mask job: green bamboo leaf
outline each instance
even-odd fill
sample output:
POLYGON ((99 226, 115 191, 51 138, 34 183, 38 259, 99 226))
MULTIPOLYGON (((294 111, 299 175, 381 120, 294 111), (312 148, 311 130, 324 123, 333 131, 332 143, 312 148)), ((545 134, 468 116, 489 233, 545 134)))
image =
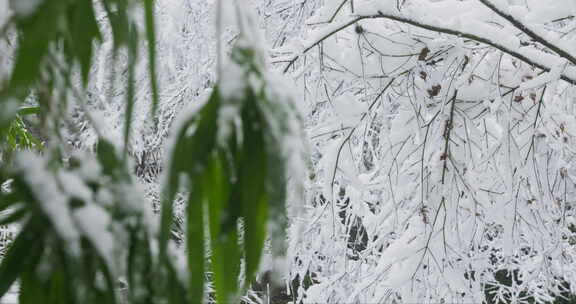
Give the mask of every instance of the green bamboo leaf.
MULTIPOLYGON (((272 254, 279 256, 285 254, 286 248, 286 233, 288 226, 288 221, 285 204, 286 198, 286 188, 287 182, 286 165, 287 161, 284 155, 281 139, 271 132, 271 128, 264 128, 264 137, 266 150, 267 168, 266 191, 267 195, 268 217, 274 223, 267 232, 271 242, 271 248, 272 254)), ((279 116, 282 117, 288 116, 284 114, 279 116)), ((264 113, 265 110, 260 110, 264 113)))
POLYGON ((241 254, 239 244, 237 227, 233 227, 225 231, 223 231, 218 235, 212 235, 212 268, 214 276, 213 279, 216 292, 217 303, 235 303, 238 289, 238 277, 240 270, 241 254))
MULTIPOLYGON (((79 284, 82 277, 85 277, 85 269, 80 257, 71 255, 65 250, 63 250, 64 246, 57 246, 54 250, 57 261, 52 270, 52 275, 47 285, 49 288, 49 297, 53 299, 53 303, 67 303, 73 304, 78 303, 89 303, 89 299, 92 295, 90 292, 90 284, 79 284), (77 284, 76 288, 69 288, 69 286, 73 286, 77 284)), ((102 277, 98 278, 94 277, 91 284, 96 284, 97 280, 103 283, 100 287, 106 289, 112 286, 107 284, 105 273, 106 267, 99 267, 101 271, 102 277)), ((92 246, 88 244, 82 252, 91 251, 95 251, 95 248, 87 249, 92 246)), ((60 239, 56 244, 61 243, 60 239)), ((113 300, 110 304, 114 304, 113 300)), ((99 257, 94 258, 99 260, 99 257)), ((90 243, 86 241, 85 244, 90 243)))
POLYGON ((202 181, 205 189, 208 206, 210 222, 210 229, 212 253, 212 268, 214 276, 213 278, 216 291, 216 296, 219 303, 227 303, 235 300, 234 297, 238 289, 238 277, 240 270, 241 255, 238 240, 237 222, 240 214, 234 212, 235 207, 239 202, 235 200, 235 196, 231 194, 231 182, 230 169, 225 160, 224 151, 213 154, 209 169, 202 181))
POLYGON ((204 289, 205 257, 204 234, 204 206, 205 202, 201 183, 194 183, 189 195, 187 210, 187 230, 186 230, 188 254, 188 265, 190 276, 189 280, 190 296, 190 303, 195 303, 202 304, 204 289))
POLYGON ((101 37, 91 0, 77 0, 73 9, 71 20, 71 27, 70 27, 72 47, 76 57, 80 64, 82 78, 85 85, 86 85, 91 66, 91 61, 93 50, 93 40, 101 41, 101 37))
MULTIPOLYGON (((182 171, 181 163, 186 154, 185 147, 186 131, 192 123, 191 120, 183 125, 182 129, 177 130, 176 142, 175 143, 167 165, 167 170, 166 179, 162 191, 160 229, 159 245, 160 253, 160 260, 163 261, 166 259, 166 249, 171 233, 173 218, 173 204, 179 188, 180 175, 182 171)), ((159 264, 168 264, 168 262, 162 262, 159 264)))
POLYGON ((26 214, 29 213, 27 209, 23 207, 11 212, 9 215, 0 217, 0 226, 3 226, 17 222, 23 219, 26 214))
MULTIPOLYGON (((68 281, 67 283, 65 271, 55 268, 51 274, 51 276, 47 285, 49 289, 47 296, 44 300, 47 304, 53 304, 72 303, 69 297, 69 293, 67 291, 71 289, 67 288, 68 281)), ((36 276, 35 280, 39 280, 36 276)), ((69 283, 72 284, 72 282, 69 283)))
MULTIPOLYGON (((52 261, 49 277, 45 284, 47 288, 47 298, 56 300, 60 300, 60 303, 68 303, 72 304, 79 303, 85 303, 88 295, 89 297, 89 286, 80 283, 83 276, 85 276, 85 270, 80 257, 75 255, 70 255, 70 252, 65 248, 66 244, 64 240, 57 234, 51 234, 50 247, 47 247, 45 260, 52 261), (73 286, 77 284, 76 288, 66 288, 66 286, 73 286), (58 282, 62 279, 62 283, 58 282), (54 287, 52 284, 56 284, 54 287), (61 289, 57 288, 64 287, 61 289)), ((84 239, 81 245, 84 245, 82 253, 86 252, 86 248, 90 247, 89 242, 84 239)))
POLYGON ((150 84, 152 95, 152 116, 154 116, 157 110, 159 98, 158 91, 158 86, 156 68, 156 35, 155 31, 154 10, 154 0, 144 0, 144 4, 146 25, 146 32, 148 47, 148 57, 150 84))
POLYGON ((40 107, 36 106, 30 106, 26 107, 21 107, 18 111, 18 115, 23 116, 32 115, 36 115, 40 114, 40 107))
POLYGON ((48 51, 49 46, 52 41, 57 38, 60 22, 66 10, 67 1, 43 1, 34 14, 27 17, 19 17, 16 21, 21 32, 14 66, 8 88, 8 90, 14 94, 20 95, 25 94, 23 90, 28 86, 35 82, 39 74, 41 65, 48 51))
POLYGON ((22 130, 24 131, 21 135, 22 138, 24 143, 23 148, 40 150, 42 147, 42 142, 25 129, 22 130))
MULTIPOLYGON (((170 267, 170 271, 169 282, 168 288, 164 291, 163 295, 167 298, 167 303, 188 303, 189 299, 187 295, 188 287, 181 284, 181 280, 178 276, 177 271, 174 267, 170 267)), ((150 301, 146 304, 153 304, 155 303, 150 301)))
MULTIPOLYGON (((172 152, 168 166, 167 178, 164 186, 163 193, 159 244, 160 250, 160 261, 165 261, 168 242, 173 228, 172 222, 173 214, 173 203, 176 195, 179 190, 182 174, 188 175, 190 181, 200 181, 199 177, 204 173, 211 154, 215 146, 217 116, 219 105, 219 98, 218 94, 213 94, 204 106, 177 131, 177 140, 172 152)), ((200 229, 203 229, 200 216, 204 214, 197 209, 201 207, 202 200, 198 185, 191 184, 188 189, 192 191, 190 199, 188 212, 197 216, 188 219, 187 238, 191 248, 188 252, 189 268, 202 269, 202 271, 193 271, 190 284, 186 289, 190 289, 191 297, 193 301, 199 298, 203 291, 203 278, 198 277, 204 274, 204 267, 201 260, 205 250, 200 229)), ((176 289, 177 295, 174 295, 174 300, 180 299, 180 294, 184 294, 179 286, 168 286, 168 289, 176 289)), ((172 276, 177 280, 176 276, 173 272, 172 276)), ((162 262, 166 266, 169 262, 162 262)))
MULTIPOLYGON (((117 298, 116 292, 117 288, 117 277, 114 276, 112 271, 101 257, 97 257, 98 268, 100 273, 104 278, 106 287, 102 290, 101 287, 96 285, 97 276, 94 276, 92 281, 96 290, 101 290, 103 291, 100 293, 98 293, 104 301, 97 300, 97 301, 92 302, 96 304, 101 303, 114 304, 118 303, 117 298)), ((95 249, 91 250, 95 252, 95 249)), ((72 282, 69 283, 72 284, 72 282)))
POLYGON ((114 145, 110 142, 104 138, 100 138, 96 147, 97 157, 102 168, 104 174, 110 176, 120 179, 126 178, 126 180, 130 180, 130 177, 127 173, 125 169, 125 164, 118 156, 117 151, 114 145))
POLYGON ((220 107, 220 97, 216 88, 208 101, 197 115, 197 122, 190 126, 190 128, 195 128, 187 141, 186 142, 186 150, 189 154, 184 156, 185 161, 182 165, 192 178, 199 175, 204 171, 216 146, 216 137, 218 125, 218 114, 220 107))
POLYGON ((138 55, 137 38, 137 34, 134 26, 131 27, 130 39, 128 45, 128 79, 126 85, 126 107, 125 114, 124 137, 124 158, 128 156, 129 141, 131 126, 133 113, 134 99, 135 67, 136 69, 136 59, 138 55))
POLYGON ((15 129, 19 126, 13 124, 9 130, 8 135, 6 139, 9 147, 12 150, 16 150, 17 148, 17 134, 16 136, 17 130, 15 129))
POLYGON ((38 250, 38 252, 32 257, 19 277, 20 281, 19 299, 19 303, 23 304, 32 303, 42 303, 46 297, 47 290, 43 285, 38 279, 37 272, 37 266, 42 256, 42 250, 38 250))
MULTIPOLYGON (((145 222, 139 222, 138 229, 130 230, 129 243, 129 249, 127 259, 127 263, 128 267, 127 272, 128 286, 141 286, 140 291, 129 287, 128 293, 129 302, 136 304, 141 303, 152 304, 152 300, 155 294, 160 289, 160 285, 152 279, 158 275, 154 268, 154 259, 152 255, 152 237, 146 231, 145 222)), ((181 285, 178 280, 174 280, 174 277, 169 277, 170 283, 168 286, 177 285, 181 285)), ((112 287, 115 280, 111 280, 110 283, 112 287)), ((114 278, 110 274, 110 279, 114 278)))
POLYGON ((129 42, 130 25, 129 21, 130 19, 127 14, 128 10, 128 0, 109 0, 107 1, 102 1, 103 7, 107 14, 108 19, 112 31, 114 51, 115 55, 119 49, 123 46, 128 44, 129 42))
POLYGON ((245 102, 244 108, 242 114, 244 140, 242 156, 240 166, 241 199, 242 211, 244 218, 244 248, 246 259, 246 278, 248 283, 253 280, 259 264, 266 236, 267 205, 268 203, 267 199, 266 186, 267 181, 266 148, 264 140, 264 134, 265 122, 256 104, 257 101, 252 94, 248 94, 248 98, 245 102))
MULTIPOLYGON (((15 191, 11 193, 5 194, 0 191, 0 212, 12 207, 17 203, 22 202, 22 196, 16 191, 15 191)), ((0 180, 0 183, 4 182, 0 180)))
POLYGON ((5 135, 5 139, 9 146, 11 150, 24 149, 36 149, 41 147, 41 142, 32 135, 27 129, 20 115, 17 115, 11 123, 7 134, 5 135))
POLYGON ((164 184, 160 233, 160 254, 161 258, 166 258, 165 252, 172 227, 173 205, 173 201, 180 186, 180 179, 182 174, 185 174, 192 180, 200 175, 205 169, 216 143, 217 118, 220 101, 220 98, 216 89, 206 103, 199 112, 182 125, 181 129, 177 131, 177 140, 168 164, 167 180, 164 184))
POLYGON ((88 240, 85 239, 81 241, 83 253, 81 259, 82 270, 81 277, 82 283, 88 287, 88 290, 85 301, 88 303, 97 303, 98 298, 100 303, 107 303, 107 301, 103 295, 107 293, 99 288, 95 282, 97 281, 98 269, 99 265, 97 259, 98 259, 97 252, 93 248, 88 240))
POLYGON ((0 266, 0 298, 6 293, 27 265, 35 262, 34 260, 42 249, 44 234, 42 224, 45 222, 39 218, 32 218, 22 229, 12 244, 4 257, 0 266))

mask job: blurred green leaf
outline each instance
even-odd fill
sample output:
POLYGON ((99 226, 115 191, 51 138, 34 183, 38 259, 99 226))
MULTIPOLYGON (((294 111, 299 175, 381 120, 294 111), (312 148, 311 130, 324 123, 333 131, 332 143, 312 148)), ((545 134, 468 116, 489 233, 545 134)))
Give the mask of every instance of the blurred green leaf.
POLYGON ((22 90, 35 82, 39 75, 40 65, 47 54, 49 45, 57 36, 59 28, 61 24, 61 17, 66 11, 67 1, 43 1, 42 3, 31 16, 18 18, 17 20, 18 28, 20 32, 18 49, 17 49, 15 62, 9 85, 9 91, 18 94, 23 94, 22 90))
POLYGON ((71 33, 71 37, 70 41, 74 52, 80 64, 82 77, 84 84, 87 83, 90 70, 93 50, 93 41, 96 40, 100 41, 101 37, 93 7, 92 0, 76 0, 74 3, 71 14, 71 25, 70 29, 71 33))
MULTIPOLYGON (((30 303, 40 303, 45 301, 46 288, 42 286, 42 282, 38 278, 38 271, 37 267, 43 254, 42 249, 32 253, 32 256, 23 268, 24 268, 23 272, 20 276, 19 303, 23 304, 30 303)), ((40 242, 44 242, 45 240, 41 238, 40 242)))
POLYGON ((11 224, 18 221, 22 220, 27 213, 27 210, 24 208, 19 208, 19 209, 12 211, 7 215, 1 216, 0 219, 0 226, 3 226, 11 224))
POLYGON ((138 54, 138 47, 137 42, 136 31, 133 25, 130 34, 130 39, 128 43, 129 62, 128 63, 128 78, 126 84, 126 107, 125 114, 124 137, 124 157, 127 157, 129 145, 130 133, 133 114, 134 101, 134 84, 135 80, 136 58, 138 54))
POLYGON ((253 280, 258 267, 266 235, 267 207, 268 202, 266 190, 267 177, 266 146, 264 140, 264 134, 265 122, 257 107, 255 97, 252 92, 248 92, 242 114, 244 140, 241 160, 239 164, 240 170, 240 185, 241 193, 242 211, 244 218, 245 233, 244 238, 244 247, 246 258, 246 277, 249 282, 253 280))
POLYGON ((146 25, 146 33, 148 48, 148 60, 150 83, 151 90, 152 96, 152 117, 156 113, 159 101, 158 87, 156 67, 156 38, 154 16, 154 0, 144 0, 144 4, 146 25))
POLYGON ((112 143, 105 139, 101 138, 98 142, 96 150, 97 150, 97 156, 102 166, 103 173, 109 176, 115 177, 117 179, 128 178, 124 169, 125 164, 122 160, 118 155, 115 147, 112 143))
MULTIPOLYGON (((17 203, 22 201, 22 198, 20 194, 16 192, 13 192, 5 194, 1 191, 0 192, 0 212, 4 211, 9 208, 14 206, 17 203)), ((1 181, 0 181, 1 184, 3 182, 1 181)))
MULTIPOLYGON (((51 148, 41 160, 46 176, 55 180, 50 189, 63 197, 65 210, 75 215, 80 208, 96 204, 108 213, 115 233, 123 237, 113 240, 126 242, 126 252, 122 246, 113 247, 120 250, 117 269, 109 264, 98 250, 96 242, 82 233, 81 227, 76 227, 80 236, 80 253, 72 253, 66 249, 65 238, 59 235, 51 215, 42 208, 46 197, 38 197, 35 187, 17 171, 11 172, 0 162, 1 180, 14 179, 14 192, 6 195, 0 193, 0 210, 19 206, 0 223, 24 222, 24 229, 19 233, 0 267, 0 291, 4 293, 16 279, 21 278, 20 303, 115 303, 118 299, 116 280, 118 275, 125 277, 128 285, 127 297, 132 304, 203 302, 207 268, 212 270, 216 301, 222 303, 235 302, 256 274, 264 246, 268 217, 283 212, 285 167, 280 147, 282 135, 275 130, 273 120, 284 120, 283 113, 271 111, 270 102, 262 86, 266 85, 257 52, 250 48, 234 48, 233 58, 245 72, 245 77, 235 81, 246 81, 247 90, 231 97, 216 86, 207 102, 175 131, 176 137, 166 169, 166 178, 162 193, 162 213, 158 236, 146 227, 142 212, 118 213, 123 205, 135 204, 124 190, 133 191, 133 177, 127 160, 135 98, 135 76, 140 34, 131 12, 136 2, 129 0, 103 0, 96 3, 101 3, 112 33, 115 63, 124 47, 128 59, 123 154, 109 141, 101 138, 96 147, 96 157, 103 176, 79 181, 87 190, 86 196, 71 195, 61 177, 83 168, 81 163, 66 168, 63 149, 51 148), (178 226, 173 223, 174 201, 178 194, 188 192, 185 228, 188 267, 186 276, 172 258, 170 236, 178 226), (103 191, 106 202, 94 201, 103 191), (246 277, 241 283, 240 273, 243 269, 246 277), (41 264, 43 276, 37 275, 41 264)), ((7 90, 2 91, 1 101, 8 109, 8 97, 15 97, 17 109, 31 92, 30 98, 38 101, 39 106, 22 108, 0 125, 2 153, 42 147, 42 143, 30 133, 23 116, 37 114, 46 126, 58 126, 66 120, 67 95, 73 88, 73 64, 79 64, 83 88, 89 83, 92 54, 101 37, 93 0, 44 0, 33 14, 16 18, 19 42, 14 67, 7 90), (64 78, 64 87, 58 87, 56 79, 64 78), (48 124, 45 112, 54 114, 48 124)), ((158 102, 154 0, 143 0, 143 4, 152 100, 152 116, 156 114, 158 102)), ((57 129, 48 140, 54 147, 63 141, 57 129)))
POLYGON ((166 181, 163 192, 163 202, 161 224, 160 243, 161 257, 165 257, 166 248, 172 227, 173 205, 173 201, 179 189, 182 173, 187 174, 190 178, 197 177, 204 171, 216 142, 217 119, 218 107, 220 101, 218 94, 213 94, 203 108, 186 122, 182 126, 180 130, 177 130, 177 139, 173 148, 173 152, 168 163, 168 169, 166 181))
POLYGON ((232 191, 230 168, 225 162, 225 156, 224 152, 214 152, 210 164, 210 168, 203 180, 205 189, 207 189, 207 200, 210 218, 210 228, 212 251, 212 258, 211 263, 214 276, 214 283, 216 291, 216 297, 220 303, 225 303, 233 300, 232 296, 238 291, 238 277, 240 270, 241 254, 238 239, 238 219, 240 216, 235 207, 240 203, 232 191))
POLYGON ((188 259, 188 267, 190 275, 190 302, 201 304, 204 294, 205 268, 205 247, 204 228, 205 224, 204 219, 204 199, 202 185, 198 183, 190 191, 187 209, 187 248, 189 248, 188 259))
POLYGON ((28 107, 23 107, 18 110, 18 115, 23 116, 32 115, 36 115, 40 114, 40 108, 36 106, 26 106, 28 107))
POLYGON ((37 257, 38 252, 40 252, 43 245, 43 221, 38 218, 31 218, 23 228, 9 248, 0 265, 0 298, 5 294, 16 280, 26 265, 35 264, 34 261, 30 261, 30 258, 37 257))
POLYGON ((101 2, 107 14, 108 20, 110 24, 112 32, 113 40, 113 45, 116 53, 122 46, 129 44, 130 23, 130 19, 127 14, 128 10, 128 0, 109 0, 101 2))

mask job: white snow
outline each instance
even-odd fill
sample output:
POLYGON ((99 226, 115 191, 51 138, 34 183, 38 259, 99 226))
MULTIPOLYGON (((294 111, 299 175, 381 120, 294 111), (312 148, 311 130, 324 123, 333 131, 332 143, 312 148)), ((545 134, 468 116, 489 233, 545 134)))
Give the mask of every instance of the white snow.
POLYGON ((114 269, 114 251, 115 241, 110 229, 111 220, 109 214, 103 208, 94 204, 91 204, 78 208, 73 211, 74 220, 80 231, 87 237, 98 252, 111 268, 114 269))
POLYGON ((68 198, 59 188, 53 175, 49 173, 42 158, 30 152, 22 152, 17 155, 16 162, 39 203, 43 211, 48 217, 56 229, 58 233, 65 241, 71 254, 79 255, 79 234, 76 229, 68 203, 68 198))

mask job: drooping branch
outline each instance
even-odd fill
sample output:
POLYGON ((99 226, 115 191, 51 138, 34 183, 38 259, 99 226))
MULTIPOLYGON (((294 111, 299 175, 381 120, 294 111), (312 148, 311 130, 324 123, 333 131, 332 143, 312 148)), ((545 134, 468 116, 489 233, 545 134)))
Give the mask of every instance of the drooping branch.
POLYGON ((548 48, 555 53, 569 61, 576 66, 576 58, 567 51, 564 50, 560 47, 552 43, 547 39, 544 38, 531 29, 526 25, 510 14, 506 13, 488 0, 478 0, 488 8, 509 22, 513 25, 518 29, 527 35, 535 41, 543 45, 548 48))
MULTIPOLYGON (((411 25, 420 28, 435 32, 447 34, 468 39, 473 41, 491 46, 498 50, 522 61, 525 63, 547 72, 551 71, 553 67, 549 66, 545 61, 536 59, 525 53, 508 46, 503 42, 497 42, 490 38, 482 35, 463 31, 427 23, 403 16, 385 13, 378 11, 377 14, 359 15, 354 17, 350 20, 337 25, 331 30, 314 41, 304 48, 301 53, 304 54, 325 40, 351 25, 366 19, 387 19, 411 25)), ((559 78, 571 84, 576 85, 576 76, 563 72, 559 78)), ((282 72, 286 73, 289 69, 301 55, 295 55, 288 63, 282 72)))

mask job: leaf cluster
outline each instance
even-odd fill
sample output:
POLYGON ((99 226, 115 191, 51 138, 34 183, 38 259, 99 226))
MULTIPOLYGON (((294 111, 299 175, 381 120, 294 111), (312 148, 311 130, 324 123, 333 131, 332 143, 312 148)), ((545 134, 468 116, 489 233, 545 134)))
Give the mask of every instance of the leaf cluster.
POLYGON ((178 192, 184 189, 188 190, 186 234, 189 273, 194 277, 190 281, 190 300, 200 303, 204 295, 204 270, 208 268, 212 272, 218 302, 224 303, 233 300, 239 289, 246 288, 246 284, 254 280, 266 239, 267 218, 271 217, 279 228, 273 231, 284 231, 286 221, 284 214, 286 163, 282 148, 282 141, 289 131, 286 121, 288 108, 272 101, 266 89, 268 85, 251 49, 238 47, 233 50, 233 63, 241 72, 242 79, 226 79, 216 86, 206 103, 181 124, 177 131, 165 184, 162 221, 161 243, 163 249, 168 241, 172 219, 173 202, 178 192), (238 92, 225 92, 228 85, 225 81, 247 82, 238 92), (209 236, 209 252, 205 246, 205 236, 209 236), (205 265, 208 251, 210 255, 210 265, 205 265), (238 280, 242 272, 245 280, 238 280))
POLYGON ((10 185, 0 192, 1 225, 17 225, 21 228, 0 265, 0 298, 17 280, 20 285, 19 303, 121 303, 123 297, 131 303, 201 303, 207 296, 204 291, 209 283, 214 283, 216 301, 223 303, 234 301, 255 277, 264 248, 270 217, 275 219, 273 232, 276 238, 282 239, 286 221, 284 210, 287 156, 283 147, 290 130, 288 123, 293 110, 277 101, 270 88, 273 84, 266 78, 261 60, 256 50, 248 47, 236 47, 232 54, 232 64, 242 77, 222 78, 200 110, 182 119, 183 123, 176 129, 167 164, 159 227, 149 215, 127 158, 135 91, 135 64, 139 58, 138 45, 143 36, 147 46, 153 114, 158 102, 155 63, 154 1, 143 0, 144 36, 133 14, 140 7, 135 0, 42 0, 30 11, 19 11, 17 1, 10 2, 15 12, 7 26, 16 32, 17 42, 13 67, 6 85, 0 92, 0 152, 8 151, 15 156, 0 163, 0 185, 10 185), (101 132, 86 103, 86 88, 91 80, 92 56, 96 46, 104 40, 103 27, 110 29, 113 42, 115 63, 121 51, 128 57, 125 110, 124 149, 120 149, 101 132), (70 157, 60 127, 70 119, 66 108, 70 101, 80 106, 99 138, 94 152, 70 157), (176 196, 183 193, 188 195, 185 223, 186 248, 183 252, 170 238, 175 228, 173 206, 176 196), (35 114, 40 118, 39 127, 47 138, 40 153, 21 150, 41 147, 39 141, 27 131, 21 116, 35 114), (36 106, 22 107, 31 99, 36 106), (238 91, 230 92, 229 87, 241 87, 238 91))

